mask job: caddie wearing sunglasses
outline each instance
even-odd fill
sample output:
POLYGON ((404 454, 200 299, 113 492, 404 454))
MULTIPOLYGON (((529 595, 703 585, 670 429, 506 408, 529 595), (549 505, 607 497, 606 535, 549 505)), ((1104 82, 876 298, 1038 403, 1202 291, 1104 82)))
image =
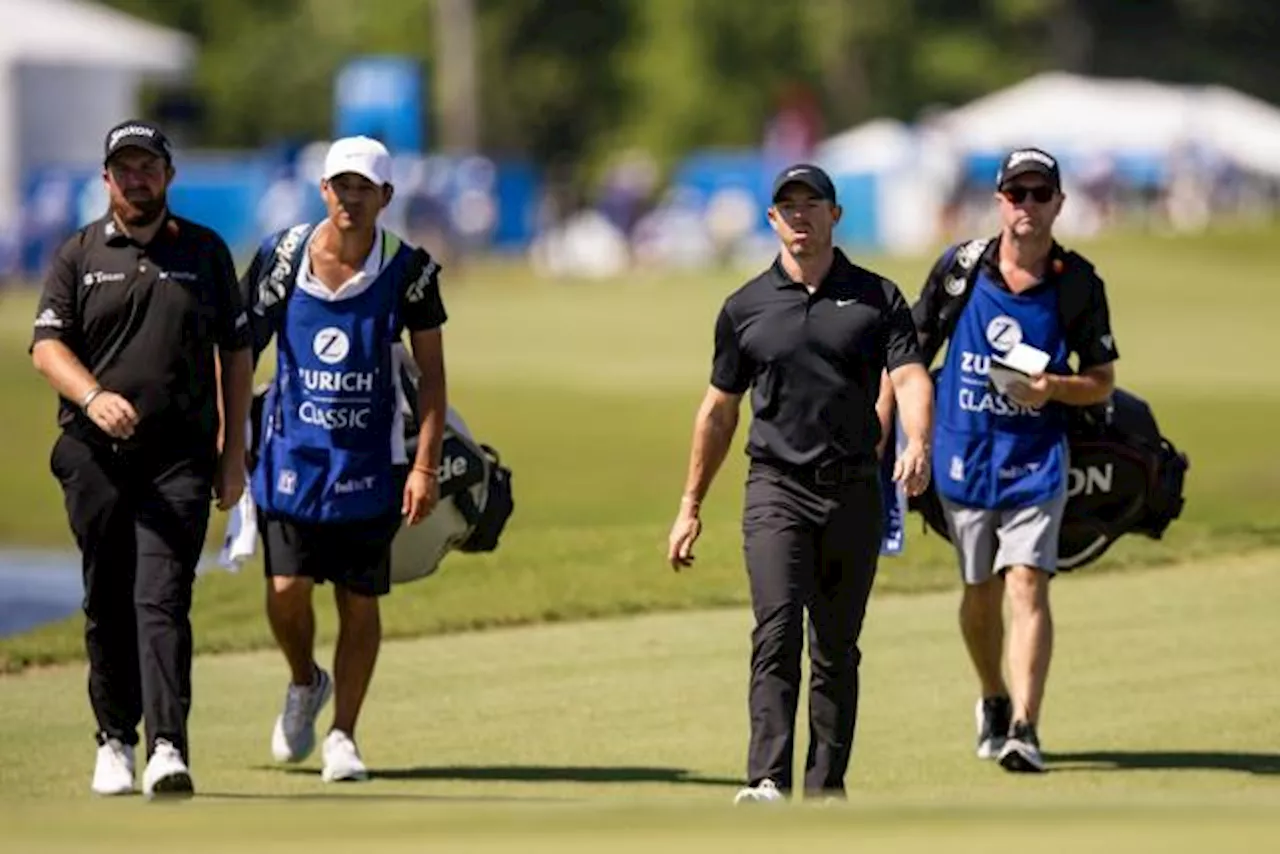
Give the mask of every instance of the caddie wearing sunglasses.
POLYGON ((937 396, 932 448, 935 487, 964 584, 960 607, 960 628, 976 677, 976 754, 1012 772, 1047 771, 1038 729, 1053 643, 1049 582, 1058 568, 1059 535, 1067 500, 1067 409, 1105 402, 1114 387, 1117 352, 1103 283, 1090 261, 1057 243, 1052 230, 1064 202, 1058 159, 1041 149, 1028 147, 1009 152, 1000 165, 993 192, 1001 227, 999 234, 954 245, 937 260, 912 311, 927 364, 933 361, 946 341, 946 355, 936 380, 937 396), (1009 604, 1007 643, 1003 606, 1009 604))

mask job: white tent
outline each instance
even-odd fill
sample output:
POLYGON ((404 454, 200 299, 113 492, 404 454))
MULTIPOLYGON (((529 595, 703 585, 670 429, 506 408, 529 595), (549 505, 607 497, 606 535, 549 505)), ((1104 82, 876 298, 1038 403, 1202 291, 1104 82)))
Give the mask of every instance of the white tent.
POLYGON ((1280 176, 1280 110, 1266 102, 1223 87, 1209 87, 1201 93, 1198 100, 1200 113, 1197 122, 1197 138, 1213 150, 1226 156, 1242 167, 1267 175, 1280 176))
MULTIPOLYGON (((951 140, 932 124, 913 127, 894 119, 877 118, 838 133, 822 141, 815 148, 814 161, 828 171, 838 185, 847 176, 873 177, 875 190, 875 230, 881 247, 892 252, 912 253, 925 249, 935 237, 933 224, 961 165, 951 140)), ((848 210, 846 214, 855 215, 860 212, 848 210)))
POLYGON ((0 0, 0 212, 17 209, 21 176, 29 169, 52 164, 88 165, 100 162, 103 136, 112 125, 136 112, 138 83, 148 75, 179 75, 190 68, 196 53, 192 39, 184 34, 151 24, 101 5, 83 0, 0 0))
POLYGON ((944 115, 940 121, 957 146, 971 153, 994 154, 1016 146, 1038 145, 1056 153, 1086 156, 1096 153, 1165 157, 1189 145, 1199 146, 1264 174, 1280 175, 1280 109, 1223 87, 1167 85, 1145 80, 1087 78, 1063 73, 1046 73, 976 100, 944 115))
POLYGON ((1183 140, 1191 130, 1190 97, 1176 88, 1145 81, 1118 81, 1090 79, 1062 73, 1042 74, 974 101, 947 114, 941 120, 958 144, 972 151, 1000 151, 1020 145, 1039 145, 1049 150, 1103 149, 1127 152, 1161 151, 1173 140, 1183 140))
POLYGON ((911 158, 916 148, 915 135, 907 125, 894 119, 883 118, 872 120, 839 133, 816 145, 814 159, 830 172, 880 172, 895 169, 911 158))

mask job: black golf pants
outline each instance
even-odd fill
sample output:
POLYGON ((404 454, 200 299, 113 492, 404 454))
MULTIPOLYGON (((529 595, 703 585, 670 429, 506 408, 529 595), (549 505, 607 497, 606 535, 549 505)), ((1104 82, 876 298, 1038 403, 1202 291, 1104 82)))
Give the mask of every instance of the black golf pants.
POLYGON ((204 542, 211 506, 212 460, 118 452, 64 433, 52 449, 51 468, 62 486, 70 526, 82 554, 86 648, 89 662, 89 695, 101 740, 114 737, 126 744, 136 744, 138 723, 145 720, 147 756, 158 739, 166 739, 187 757, 187 719, 191 704, 192 631, 189 619, 195 570, 204 542))
POLYGON ((810 649, 809 741, 803 788, 811 794, 842 795, 853 744, 859 697, 859 638, 877 567, 883 527, 881 488, 875 471, 832 486, 818 486, 764 464, 753 462, 748 479, 743 524, 745 554, 754 614, 749 702, 751 732, 748 759, 748 781, 752 786, 769 777, 784 792, 793 789, 792 773, 805 613, 807 609, 810 649))

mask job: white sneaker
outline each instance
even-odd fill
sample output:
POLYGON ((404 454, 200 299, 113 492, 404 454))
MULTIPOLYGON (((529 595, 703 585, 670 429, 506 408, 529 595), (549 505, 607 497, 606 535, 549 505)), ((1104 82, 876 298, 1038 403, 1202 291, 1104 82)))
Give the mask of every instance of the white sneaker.
POLYGON ((124 744, 116 738, 109 738, 98 748, 95 768, 91 786, 93 792, 100 795, 111 796, 130 794, 135 791, 135 751, 133 746, 124 744))
POLYGON ((283 713, 277 718, 272 735, 272 754, 277 761, 294 763, 303 761, 313 752, 315 745, 315 724, 317 717, 332 693, 332 680, 327 672, 317 666, 315 678, 311 686, 288 685, 283 713))
POLYGON ((157 739, 150 759, 144 772, 143 793, 148 799, 162 797, 182 798, 191 797, 194 793, 193 781, 188 767, 177 749, 167 740, 157 739))
POLYGON ((786 798, 771 779, 765 779, 756 786, 752 787, 745 787, 738 792, 734 800, 734 805, 757 802, 784 802, 786 798))
POLYGON ((335 729, 330 732, 323 743, 322 752, 323 758, 322 781, 327 782, 354 781, 365 781, 369 777, 367 769, 353 740, 345 732, 335 729))

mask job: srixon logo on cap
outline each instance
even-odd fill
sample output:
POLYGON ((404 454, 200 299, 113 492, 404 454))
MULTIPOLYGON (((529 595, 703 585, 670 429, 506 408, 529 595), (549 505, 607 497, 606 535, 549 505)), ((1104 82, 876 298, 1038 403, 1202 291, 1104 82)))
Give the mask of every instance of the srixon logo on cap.
POLYGON ((1013 153, 1009 156, 1008 163, 1008 167, 1013 167, 1027 160, 1033 160, 1042 164, 1050 168, 1056 168, 1057 165, 1053 158, 1042 152, 1034 150, 1021 150, 1013 153))
POLYGON ((143 136, 152 139, 155 135, 155 129, 139 125, 127 125, 112 132, 109 143, 111 147, 115 147, 121 138, 132 136, 143 136))

